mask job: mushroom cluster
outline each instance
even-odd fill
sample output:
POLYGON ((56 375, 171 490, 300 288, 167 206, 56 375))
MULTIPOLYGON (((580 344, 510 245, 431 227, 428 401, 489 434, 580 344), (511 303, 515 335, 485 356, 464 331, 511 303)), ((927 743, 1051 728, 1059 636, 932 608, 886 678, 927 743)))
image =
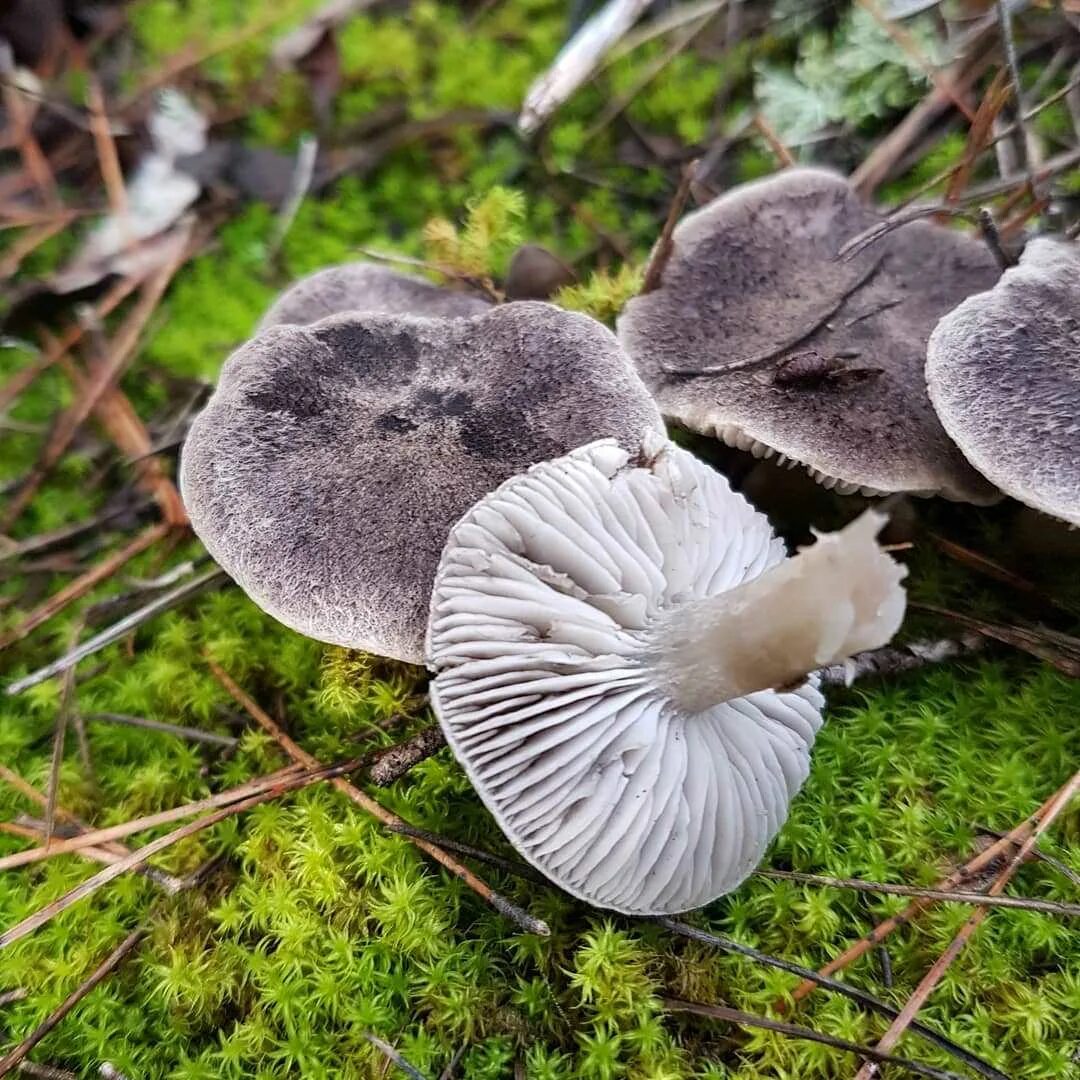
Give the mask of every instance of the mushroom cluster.
POLYGON ((1080 524, 1080 429, 1075 415, 1080 392, 1080 248, 1075 242, 1039 236, 1029 242, 1018 264, 1001 273, 998 250, 969 235, 917 217, 893 223, 862 203, 844 177, 821 169, 795 168, 734 189, 685 217, 653 255, 661 264, 657 287, 629 301, 618 322, 618 337, 668 420, 779 465, 803 465, 815 480, 838 493, 938 495, 983 506, 1005 495, 1072 525, 1080 524))
POLYGON ((256 336, 228 359, 215 393, 193 426, 182 455, 181 486, 193 525, 213 556, 265 611, 311 637, 420 663, 433 669, 432 701, 449 743, 507 837, 528 860, 569 892, 599 906, 635 913, 676 912, 699 906, 736 886, 758 864, 806 776, 823 703, 813 672, 892 638, 904 614, 903 570, 875 542, 884 519, 871 512, 790 559, 769 525, 720 475, 666 438, 659 410, 612 333, 588 317, 532 300, 495 305, 360 265, 316 274, 279 299, 256 336))

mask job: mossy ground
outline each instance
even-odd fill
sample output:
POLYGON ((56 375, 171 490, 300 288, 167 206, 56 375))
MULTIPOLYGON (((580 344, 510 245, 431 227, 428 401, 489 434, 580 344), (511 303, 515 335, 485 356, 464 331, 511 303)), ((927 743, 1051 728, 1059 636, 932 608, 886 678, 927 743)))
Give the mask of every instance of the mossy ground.
MULTIPOLYGON (((36 1057, 91 1077, 105 1060, 135 1078, 364 1077, 381 1075, 386 1062, 365 1033, 391 1041, 422 1074, 435 1077, 461 1047, 460 1076, 510 1077, 519 1061, 530 1078, 808 1078, 852 1075, 854 1059, 821 1046, 664 1014, 660 992, 764 1012, 795 983, 791 977, 678 940, 651 924, 599 914, 551 889, 482 867, 492 884, 552 925, 550 940, 520 934, 401 839, 384 833, 338 793, 321 786, 254 810, 166 851, 157 864, 179 874, 222 852, 225 863, 204 887, 170 901, 143 878, 127 875, 0 955, 0 990, 23 986, 29 997, 0 1011, 0 1046, 25 1035, 139 922, 150 926, 149 940, 42 1044, 36 1057)), ((393 153, 370 174, 304 204, 276 259, 267 260, 275 215, 263 206, 244 208, 174 283, 125 387, 145 417, 166 407, 172 378, 211 379, 278 289, 297 275, 369 247, 435 254, 496 274, 519 238, 543 243, 599 273, 562 300, 608 318, 631 292, 671 190, 661 170, 617 163, 626 127, 589 128, 611 96, 629 90, 665 46, 656 41, 619 60, 559 115, 541 163, 508 132, 482 137, 467 129, 393 153), (432 219, 463 222, 466 206, 488 198, 456 236, 432 219)), ((771 854, 772 866, 924 884, 971 850, 977 825, 1006 830, 1034 809, 1080 761, 1080 685, 1023 656, 1001 655, 834 696, 809 780, 771 854)), ((237 716, 203 660, 211 654, 317 756, 330 761, 391 742, 427 719, 415 704, 420 673, 319 645, 283 629, 234 589, 204 595, 103 654, 108 666, 77 687, 78 710, 123 712, 230 732, 237 716), (404 710, 412 720, 388 733, 381 725, 404 710)), ((345 82, 334 115, 342 130, 385 101, 403 99, 415 119, 462 107, 515 109, 531 77, 552 58, 564 30, 565 6, 552 0, 523 0, 466 11, 421 0, 406 13, 361 15, 340 37, 345 82)), ((922 1011, 923 1018, 1015 1077, 1054 1080, 1077 1074, 1080 936, 1065 920, 1004 909, 991 915, 922 1011)), ((842 37, 872 34, 844 19, 796 47, 783 21, 739 51, 676 58, 627 107, 634 125, 690 142, 705 137, 721 85, 753 68, 772 73, 774 96, 799 79, 864 132, 920 96, 924 84, 893 55, 841 77, 821 59, 842 37)), ((88 724, 95 775, 85 775, 72 748, 62 770, 61 803, 106 825, 180 803, 285 764, 269 737, 247 729, 235 755, 210 754, 170 736, 96 722, 88 724)), ((777 955, 817 967, 902 901, 756 879, 701 913, 700 923, 777 955)), ((446 750, 379 796, 412 823, 510 854, 446 750)), ((261 4, 147 0, 132 9, 139 73, 196 37, 210 42, 259 16, 261 4)), ((896 985, 886 990, 873 955, 851 969, 849 978, 900 1005, 969 912, 942 904, 888 942, 896 985)), ((43 789, 59 689, 51 682, 0 704, 0 759, 43 789)), ((100 504, 86 453, 67 456, 20 524, 21 536, 87 517, 100 504)), ((8 926, 62 894, 92 871, 66 856, 0 877, 0 925, 8 926)), ((912 558, 915 596, 1005 614, 1010 598, 920 547, 912 558)), ((239 131, 249 141, 288 148, 313 121, 300 80, 284 75, 239 131)), ((264 33, 202 65, 198 88, 221 103, 238 102, 262 69, 269 37, 264 33)), ((819 991, 795 1014, 798 1021, 852 1041, 871 1042, 883 1025, 846 1000, 819 991)), ((934 506, 929 515, 968 534, 984 551, 1006 552, 1008 509, 974 513, 934 506)), ((68 646, 74 615, 67 613, 4 656, 7 676, 31 669, 68 646)), ((69 392, 59 374, 47 373, 12 411, 16 420, 44 424, 69 392)), ((768 148, 751 140, 732 150, 727 181, 772 170, 768 148)), ((1019 892, 1069 900, 1067 881, 1036 864, 1017 875, 1019 892)), ((0 481, 21 475, 37 451, 35 438, 6 432, 0 481)), ((1080 869, 1080 821, 1064 819, 1044 848, 1080 869)), ((963 139, 946 138, 902 183, 916 185, 963 152, 963 139)), ((36 254, 24 272, 43 273, 71 242, 61 238, 36 254)), ((909 1035, 899 1051, 950 1068, 949 1060, 909 1035)), ((0 819, 32 809, 0 784, 0 819)), ((123 579, 160 571, 153 551, 125 568, 123 579)), ((28 361, 25 352, 0 351, 1 377, 28 361)), ((15 625, 30 601, 0 611, 3 625, 15 625)), ((1026 567, 1060 585, 1069 569, 1026 567)), ((22 846, 0 835, 0 854, 22 846)), ((66 579, 40 578, 43 593, 66 579)), ((6 579, 0 598, 23 583, 6 579)))

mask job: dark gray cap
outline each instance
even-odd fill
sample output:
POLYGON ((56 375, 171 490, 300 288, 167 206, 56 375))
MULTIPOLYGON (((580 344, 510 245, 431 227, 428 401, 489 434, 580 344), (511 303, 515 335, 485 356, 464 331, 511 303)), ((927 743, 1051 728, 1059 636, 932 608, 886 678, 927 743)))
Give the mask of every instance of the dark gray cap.
POLYGON ((923 373, 927 338, 939 318, 971 293, 991 286, 997 277, 997 265, 981 243, 955 231, 921 221, 894 230, 848 259, 836 258, 844 244, 880 221, 839 175, 815 169, 789 169, 766 180, 739 187, 686 217, 673 232, 674 250, 657 290, 631 300, 619 321, 618 334, 666 416, 687 427, 763 457, 804 465, 818 481, 843 493, 913 492, 986 503, 997 495, 946 436, 928 400, 923 373))
POLYGON ((926 371, 930 396, 945 428, 972 464, 1005 493, 1036 509, 1080 526, 1080 249, 1076 244, 1038 237, 1028 243, 1018 266, 1008 269, 994 288, 966 300, 939 322, 930 339, 926 371))
POLYGON ((314 638, 421 663, 430 594, 438 560, 452 525, 482 496, 526 468, 598 438, 611 437, 635 452, 647 430, 662 431, 660 413, 609 330, 586 316, 564 312, 548 304, 524 302, 494 307, 471 320, 379 315, 337 315, 307 327, 284 325, 270 328, 233 354, 224 367, 218 387, 191 429, 181 460, 182 491, 194 528, 211 554, 260 606, 287 625, 314 638))
POLYGON ((299 280, 278 298, 261 319, 258 330, 285 324, 307 325, 332 315, 352 311, 388 314, 412 314, 433 317, 465 317, 482 313, 491 303, 477 294, 450 290, 416 276, 398 272, 377 264, 361 261, 321 269, 299 280))

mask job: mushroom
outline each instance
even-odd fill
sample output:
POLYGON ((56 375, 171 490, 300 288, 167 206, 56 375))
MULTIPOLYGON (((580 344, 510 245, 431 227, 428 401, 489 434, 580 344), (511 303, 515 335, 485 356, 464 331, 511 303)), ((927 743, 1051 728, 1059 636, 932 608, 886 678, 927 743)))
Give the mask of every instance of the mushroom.
POLYGON ((789 560, 767 522, 717 473, 674 444, 650 433, 638 454, 610 439, 597 441, 513 477, 471 507, 450 533, 435 577, 427 642, 433 704, 449 743, 487 807, 518 851, 561 888, 595 905, 633 914, 671 913, 697 907, 734 888, 757 866, 805 778, 824 702, 811 671, 889 641, 904 615, 903 570, 873 540, 885 519, 872 511, 789 560))
POLYGON ((516 249, 508 267, 505 282, 505 296, 511 300, 545 300, 555 295, 561 288, 573 284, 576 279, 573 269, 541 245, 525 244, 516 249))
POLYGON ((663 430, 658 410, 609 330, 594 320, 544 304, 523 302, 488 308, 470 319, 355 313, 337 314, 309 326, 273 325, 231 355, 208 405, 193 424, 181 458, 182 492, 193 526, 211 554, 262 608, 287 625, 314 638, 416 663, 422 662, 431 584, 450 527, 471 505, 510 476, 598 437, 612 437, 628 448, 638 447, 645 430, 663 430))
POLYGON ((929 341, 926 375, 930 397, 945 429, 974 467, 1001 490, 1026 505, 1075 525, 1080 525, 1080 250, 1076 244, 1038 237, 1028 243, 1017 266, 1007 270, 992 290, 970 297, 940 320, 929 341))
POLYGON ((491 307, 489 301, 475 294, 453 291, 423 279, 368 262, 355 262, 321 269, 297 281, 275 301, 260 321, 258 331, 282 324, 308 325, 332 315, 350 311, 389 314, 412 314, 433 317, 466 317, 479 314, 491 307))
POLYGON ((882 219, 863 205, 845 179, 826 171, 798 168, 737 188, 684 218, 673 232, 673 247, 658 288, 630 301, 618 323, 618 335, 668 419, 758 456, 804 466, 817 481, 844 494, 905 492, 987 503, 997 495, 947 437, 930 404, 923 376, 926 342, 937 320, 969 294, 992 286, 998 272, 995 260, 980 242, 954 231, 922 221, 889 232, 848 259, 837 257, 844 244, 882 219))

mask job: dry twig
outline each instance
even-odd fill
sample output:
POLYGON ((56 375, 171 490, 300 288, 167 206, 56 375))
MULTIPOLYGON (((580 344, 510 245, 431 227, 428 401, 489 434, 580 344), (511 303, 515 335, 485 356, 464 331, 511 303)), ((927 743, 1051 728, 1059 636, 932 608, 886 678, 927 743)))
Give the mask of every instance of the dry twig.
POLYGON ((803 872, 766 869, 756 871, 756 876, 832 888, 843 889, 878 894, 921 897, 937 901, 954 902, 984 907, 1003 907, 1033 911, 1065 917, 1080 917, 1080 905, 1062 902, 1041 900, 1035 898, 998 895, 991 893, 937 889, 869 881, 853 878, 842 878, 803 872))
POLYGON ((365 1032, 364 1037, 374 1046, 391 1062, 399 1069, 415 1080, 429 1080, 418 1069, 409 1062, 392 1046, 384 1040, 370 1032, 365 1032))
POLYGON ((43 481, 68 448, 76 432, 95 410, 102 398, 115 384, 134 353, 143 329, 160 302, 169 283, 186 256, 186 243, 178 254, 149 279, 143 287, 141 296, 121 325, 110 344, 107 354, 84 383, 77 387, 76 401, 61 414, 39 458, 28 477, 19 487, 0 520, 0 532, 8 531, 28 505, 43 481))
POLYGON ((410 738, 381 752, 369 771, 370 780, 380 786, 387 786, 401 777, 417 764, 436 753, 447 744, 440 727, 436 724, 425 728, 410 738))
MULTIPOLYGON (((897 1017, 875 1047, 879 1053, 886 1053, 894 1047, 921 1007, 936 987, 951 964, 989 913, 989 908, 983 907, 973 913, 944 952, 926 974, 897 1017)), ((988 890, 988 896, 1000 895, 1041 836, 1064 810, 1073 797, 1080 789, 1080 772, 1076 772, 1051 799, 1044 813, 1006 865, 998 874, 988 890)), ((867 1061, 856 1076, 856 1080, 871 1080, 880 1072, 874 1062, 867 1061)))
MULTIPOLYGON (((295 764, 270 774, 247 781, 240 785, 201 799, 115 825, 99 829, 82 829, 78 835, 41 847, 14 853, 0 857, 0 870, 6 870, 41 861, 61 854, 80 851, 89 846, 103 845, 131 835, 197 815, 204 812, 230 806, 254 796, 262 795, 277 788, 281 783, 299 776, 304 770, 295 764)), ((128 849, 121 849, 122 854, 127 855, 131 853, 128 849)))
POLYGON ((687 1012, 699 1016, 724 1021, 742 1026, 759 1028, 776 1032, 792 1038, 817 1042, 838 1049, 849 1051, 864 1059, 893 1065, 907 1069, 911 1073, 934 1080, 963 1080, 957 1074, 831 1036, 811 1029, 726 1007, 694 1002, 661 995, 660 1002, 669 1011, 687 1012))
MULTIPOLYGON (((15 695, 78 664, 84 659, 126 636, 148 620, 174 607, 205 589, 212 586, 224 584, 228 579, 224 571, 215 566, 201 575, 174 588, 127 615, 52 662, 8 684, 5 690, 8 695, 15 695)), ((163 530, 165 526, 156 526, 155 529, 163 530)))
POLYGON ((24 937, 127 871, 142 865, 148 859, 176 843, 220 822, 226 818, 243 812, 269 800, 310 785, 354 771, 362 764, 358 758, 344 762, 307 771, 292 772, 281 776, 275 784, 248 798, 231 804, 185 825, 146 845, 89 878, 59 898, 0 934, 0 949, 24 937))
MULTIPOLYGON (((952 890, 981 872, 1016 845, 1024 843, 1055 801, 1053 795, 1028 818, 941 880, 936 887, 942 890, 952 890)), ((885 920, 819 970, 819 974, 831 975, 845 968, 886 939, 894 930, 906 924, 936 901, 922 897, 916 899, 899 913, 885 920)), ((805 979, 792 993, 792 1002, 797 1002, 813 991, 815 983, 805 979)), ((777 1008, 784 1010, 787 1004, 778 1001, 777 1008)))
MULTIPOLYGON (((54 339, 44 347, 36 360, 13 374, 6 384, 0 388, 0 412, 6 411, 16 398, 25 391, 40 374, 59 360, 62 355, 82 338, 86 331, 86 326, 81 323, 74 323, 58 339, 54 339)), ((125 278, 113 285, 95 307, 93 312, 98 320, 103 319, 120 305, 140 284, 136 278, 125 278)))
POLYGON ((109 556, 41 603, 19 624, 0 636, 0 649, 6 648, 28 636, 31 632, 113 575, 118 569, 168 535, 170 528, 167 523, 159 523, 145 530, 123 547, 109 556))
MULTIPOLYGON (((436 845, 416 837, 408 837, 413 844, 430 856, 501 914, 508 918, 526 932, 546 936, 550 934, 548 926, 494 891, 467 868, 436 845)), ((236 683, 220 665, 207 656, 207 662, 214 675, 229 694, 265 730, 270 734, 292 760, 309 768, 318 767, 317 759, 303 749, 249 696, 236 683)), ((334 786, 356 804, 388 828, 406 824, 401 818, 394 814, 343 777, 334 781, 334 786)))
POLYGON ((822 669, 817 673, 822 687, 849 686, 856 681, 875 677, 891 676, 975 654, 983 650, 986 644, 985 638, 975 632, 955 638, 912 642, 901 645, 891 645, 859 653, 842 662, 822 669))
MULTIPOLYGON (((706 945, 746 957, 758 963, 799 976, 833 992, 838 993, 877 1013, 890 1017, 899 1016, 899 1010, 864 990, 819 974, 798 964, 775 957, 721 935, 712 934, 670 917, 661 917, 653 920, 671 932, 706 945)), ((924 1024, 913 1023, 912 1029, 989 1080, 1009 1080, 1006 1076, 989 1064, 924 1024)))
POLYGON ((111 712, 92 712, 83 714, 84 720, 94 720, 140 728, 164 733, 183 739, 226 748, 233 748, 239 743, 236 738, 202 730, 141 717, 111 712))
POLYGON ((147 932, 144 928, 136 928, 104 959, 85 981, 75 990, 29 1035, 0 1060, 0 1078, 9 1075, 25 1058, 28 1053, 58 1025, 79 1002, 116 969, 141 941, 147 932))

